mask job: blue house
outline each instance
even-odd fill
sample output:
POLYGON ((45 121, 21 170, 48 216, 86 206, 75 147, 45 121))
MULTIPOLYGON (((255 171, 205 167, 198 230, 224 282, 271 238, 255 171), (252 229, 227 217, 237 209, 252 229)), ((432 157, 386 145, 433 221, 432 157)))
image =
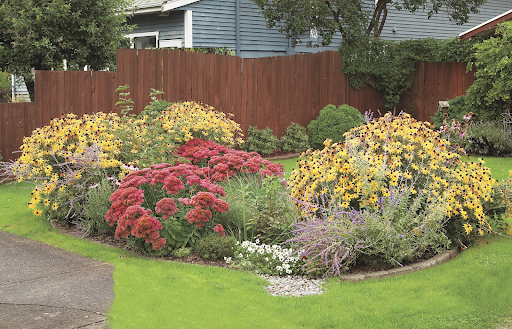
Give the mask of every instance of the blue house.
MULTIPOLYGON (((310 41, 318 43, 314 31, 301 38, 302 43, 294 44, 276 29, 267 29, 265 19, 261 16, 258 6, 251 0, 134 0, 134 16, 128 19, 128 23, 138 25, 128 37, 133 38, 133 48, 155 48, 178 47, 213 48, 220 47, 235 50, 237 56, 248 58, 287 55, 298 53, 309 53, 327 50, 337 50, 342 35, 335 36, 331 45, 325 47, 307 48, 306 43, 310 41)), ((480 14, 470 16, 469 22, 463 25, 457 25, 451 22, 445 12, 428 19, 426 12, 420 11, 413 13, 389 9, 384 29, 381 38, 394 40, 417 39, 431 37, 441 39, 453 37, 512 8, 512 0, 490 0, 480 8, 480 14)))

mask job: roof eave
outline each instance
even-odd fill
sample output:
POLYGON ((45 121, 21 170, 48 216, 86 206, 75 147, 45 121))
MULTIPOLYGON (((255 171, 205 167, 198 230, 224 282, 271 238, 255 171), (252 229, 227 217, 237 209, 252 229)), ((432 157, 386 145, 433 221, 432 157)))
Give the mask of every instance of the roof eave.
POLYGON ((461 40, 465 40, 470 38, 482 32, 491 28, 495 27, 496 25, 508 20, 512 19, 512 9, 508 11, 493 18, 461 33, 460 32, 459 36, 461 40))

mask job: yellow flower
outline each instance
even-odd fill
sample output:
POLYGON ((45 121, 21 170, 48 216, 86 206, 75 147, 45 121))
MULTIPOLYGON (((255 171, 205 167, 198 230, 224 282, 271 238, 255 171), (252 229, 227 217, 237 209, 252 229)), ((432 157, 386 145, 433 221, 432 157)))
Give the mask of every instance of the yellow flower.
POLYGON ((466 234, 468 234, 472 231, 472 227, 471 224, 469 224, 465 223, 464 225, 463 223, 463 226, 466 232, 466 234))
POLYGON ((58 209, 58 207, 59 207, 57 203, 53 203, 52 207, 52 211, 53 209, 54 211, 58 209))
POLYGON ((33 215, 37 216, 41 216, 42 215, 42 211, 40 209, 36 209, 33 211, 33 215))

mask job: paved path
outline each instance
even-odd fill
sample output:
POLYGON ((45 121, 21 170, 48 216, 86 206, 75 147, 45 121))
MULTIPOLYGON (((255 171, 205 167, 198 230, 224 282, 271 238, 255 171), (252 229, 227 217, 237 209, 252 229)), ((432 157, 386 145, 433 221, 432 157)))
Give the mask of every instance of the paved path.
POLYGON ((0 329, 40 329, 79 328, 94 329, 105 328, 105 318, 104 314, 108 309, 114 297, 112 276, 114 265, 101 262, 39 242, 19 237, 12 234, 0 231, 0 329))

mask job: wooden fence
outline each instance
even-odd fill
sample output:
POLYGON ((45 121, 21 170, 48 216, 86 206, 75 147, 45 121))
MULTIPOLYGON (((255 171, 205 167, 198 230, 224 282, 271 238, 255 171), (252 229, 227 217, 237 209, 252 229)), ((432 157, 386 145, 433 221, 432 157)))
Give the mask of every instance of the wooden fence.
MULTIPOLYGON (((163 99, 171 102, 192 100, 208 104, 225 113, 232 113, 245 132, 249 125, 260 128, 269 127, 280 137, 292 121, 304 126, 318 116, 320 110, 328 104, 348 104, 364 112, 369 109, 384 111, 385 100, 380 92, 370 87, 364 87, 358 90, 351 87, 346 76, 340 72, 341 58, 337 52, 327 51, 320 53, 252 59, 163 49, 153 50, 122 49, 117 52, 117 72, 86 72, 36 71, 35 84, 35 103, 0 104, 0 151, 5 160, 18 158, 12 152, 18 149, 24 136, 29 136, 34 129, 48 124, 50 120, 66 113, 82 114, 103 111, 121 113, 114 105, 118 99, 115 89, 122 85, 129 85, 131 96, 135 103, 135 113, 140 113, 150 101, 149 94, 152 88, 164 91, 163 99)), ((428 120, 436 110, 438 101, 462 95, 473 81, 472 72, 465 73, 465 63, 419 63, 417 70, 416 79, 410 93, 404 97, 398 108, 405 110, 419 120, 428 120)))

